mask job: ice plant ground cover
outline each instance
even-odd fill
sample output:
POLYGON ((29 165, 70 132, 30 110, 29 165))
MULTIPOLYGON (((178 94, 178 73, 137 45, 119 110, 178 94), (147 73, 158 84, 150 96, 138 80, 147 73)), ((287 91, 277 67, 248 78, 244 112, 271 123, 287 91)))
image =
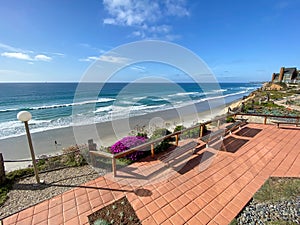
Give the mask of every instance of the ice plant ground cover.
MULTIPOLYGON (((148 138, 139 136, 127 136, 118 141, 113 145, 111 146, 110 150, 112 154, 123 152, 129 149, 140 145, 144 143, 148 140, 148 138)), ((135 161, 142 157, 143 156, 145 152, 143 151, 136 151, 126 156, 126 158, 131 159, 129 160, 135 161)))

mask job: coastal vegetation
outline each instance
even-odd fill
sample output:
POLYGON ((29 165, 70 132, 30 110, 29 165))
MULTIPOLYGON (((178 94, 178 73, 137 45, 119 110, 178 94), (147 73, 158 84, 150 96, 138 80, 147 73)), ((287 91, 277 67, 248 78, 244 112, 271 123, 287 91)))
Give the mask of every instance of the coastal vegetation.
POLYGON ((258 89, 254 91, 248 96, 244 100, 244 112, 249 113, 261 114, 280 115, 299 116, 300 114, 299 110, 292 109, 287 106, 291 104, 294 105, 294 102, 289 101, 291 98, 300 94, 300 90, 299 85, 295 84, 291 85, 288 85, 284 83, 272 84, 274 83, 265 83, 262 88, 258 89), (278 101, 283 101, 284 105, 278 103, 278 101))
POLYGON ((88 216, 89 222, 92 225, 104 225, 121 224, 136 225, 140 225, 141 223, 132 207, 126 197, 124 197, 99 210, 88 216))
POLYGON ((264 224, 272 225, 281 224, 287 224, 291 225, 299 223, 293 222, 291 218, 299 218, 297 212, 294 208, 298 203, 300 195, 300 178, 292 178, 270 177, 258 191, 254 195, 252 199, 249 203, 229 225, 245 224, 247 219, 251 219, 252 218, 264 222, 264 224))
MULTIPOLYGON (((53 156, 48 156, 44 155, 40 156, 37 160, 37 166, 40 173, 47 172, 64 168, 69 167, 77 167, 82 166, 88 164, 80 151, 83 146, 74 145, 76 146, 71 146, 62 150, 64 154, 53 156)), ((5 182, 0 185, 0 207, 7 199, 7 195, 9 191, 13 188, 14 183, 23 178, 34 175, 34 171, 32 167, 25 168, 19 169, 6 173, 5 178, 5 182)))
MULTIPOLYGON (((146 142, 148 138, 147 137, 139 136, 127 136, 118 141, 109 148, 110 152, 113 154, 119 153, 125 151, 129 149, 140 145, 146 142)), ((135 161, 142 157, 144 155, 144 151, 136 151, 132 153, 125 156, 126 158, 132 160, 130 161, 135 161)))
POLYGON ((270 177, 264 184, 260 189, 261 190, 257 191, 253 197, 253 201, 261 203, 262 202, 276 202, 280 200, 289 200, 297 198, 300 194, 300 179, 292 178, 291 178, 270 177))

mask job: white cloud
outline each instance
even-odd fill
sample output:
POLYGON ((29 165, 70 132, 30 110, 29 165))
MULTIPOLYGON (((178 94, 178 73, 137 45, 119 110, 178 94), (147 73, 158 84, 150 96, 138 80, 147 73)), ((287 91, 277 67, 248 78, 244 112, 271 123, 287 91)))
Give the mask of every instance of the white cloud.
POLYGON ((104 62, 108 62, 113 63, 122 64, 128 62, 129 60, 128 58, 115 56, 109 55, 102 55, 98 57, 94 56, 91 56, 84 59, 79 59, 79 61, 88 62, 99 60, 104 62))
POLYGON ((35 61, 44 61, 48 62, 52 60, 52 58, 43 54, 39 54, 32 57, 30 55, 20 52, 3 52, 5 53, 1 53, 1 56, 9 58, 20 59, 18 60, 35 61))
POLYGON ((84 59, 79 59, 79 61, 85 62, 89 62, 98 60, 100 58, 95 56, 91 56, 89 57, 88 57, 84 59))
POLYGON ((48 55, 55 56, 53 55, 62 57, 65 55, 62 53, 56 52, 50 53, 52 52, 45 52, 39 53, 28 50, 23 50, 25 49, 18 48, 2 43, 0 43, 0 49, 4 50, 6 52, 1 53, 1 56, 9 58, 20 59, 18 60, 35 61, 44 61, 48 62, 52 60, 52 59, 53 58, 48 55))
POLYGON ((34 53, 31 51, 18 48, 2 43, 0 43, 0 49, 2 49, 6 51, 15 52, 30 53, 34 53))
POLYGON ((106 51, 102 49, 89 45, 91 44, 85 43, 81 43, 78 45, 84 48, 90 49, 91 50, 96 51, 101 54, 105 53, 106 51))
POLYGON ((131 66, 130 69, 131 69, 138 72, 146 72, 146 67, 140 66, 131 66))
POLYGON ((9 58, 13 58, 23 60, 32 60, 31 57, 27 54, 20 52, 3 52, 5 53, 1 53, 1 56, 9 58))
POLYGON ((99 57, 100 62, 101 61, 114 63, 118 63, 120 64, 125 63, 129 61, 129 59, 124 57, 111 56, 107 55, 103 55, 99 57))
POLYGON ((33 58, 37 61, 44 61, 48 62, 52 60, 52 58, 48 56, 41 54, 37 55, 33 58))
POLYGON ((103 0, 103 4, 109 15, 110 16, 103 20, 103 24, 112 25, 125 26, 132 27, 136 29, 132 34, 133 36, 137 36, 142 38, 156 36, 163 36, 170 33, 172 29, 171 25, 164 24, 164 19, 167 17, 181 17, 188 16, 189 13, 185 5, 186 0, 167 0, 163 1, 157 0, 146 0, 142 1, 138 0, 103 0))

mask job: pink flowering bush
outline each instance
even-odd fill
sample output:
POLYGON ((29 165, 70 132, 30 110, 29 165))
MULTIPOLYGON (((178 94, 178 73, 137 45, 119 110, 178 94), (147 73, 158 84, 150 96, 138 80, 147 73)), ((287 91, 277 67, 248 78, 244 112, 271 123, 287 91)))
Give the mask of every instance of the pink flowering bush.
MULTIPOLYGON (((124 138, 118 141, 113 145, 111 146, 110 150, 112 154, 114 154, 125 151, 129 149, 140 145, 146 142, 147 141, 147 137, 135 136, 127 136, 129 137, 124 137, 124 138)), ((126 158, 131 159, 129 160, 135 161, 141 157, 144 153, 144 151, 136 151, 126 156, 126 158)))

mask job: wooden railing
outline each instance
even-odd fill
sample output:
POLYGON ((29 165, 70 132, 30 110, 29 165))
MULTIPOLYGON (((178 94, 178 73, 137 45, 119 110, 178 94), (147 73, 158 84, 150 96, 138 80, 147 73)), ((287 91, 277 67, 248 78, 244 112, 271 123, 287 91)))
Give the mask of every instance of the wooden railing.
POLYGON ((187 132, 196 128, 199 128, 199 137, 202 137, 204 133, 204 127, 209 124, 214 122, 218 122, 217 123, 218 128, 220 126, 220 122, 221 120, 225 120, 228 116, 234 116, 234 114, 229 114, 225 116, 221 116, 209 121, 198 124, 182 130, 170 134, 146 143, 119 153, 113 154, 107 152, 101 151, 90 151, 90 154, 94 156, 98 156, 110 159, 112 160, 112 171, 114 176, 116 176, 117 169, 116 168, 116 159, 124 157, 127 155, 140 150, 144 150, 148 148, 150 148, 151 153, 151 157, 154 158, 155 156, 155 144, 156 144, 165 140, 166 139, 170 138, 175 137, 175 145, 178 146, 179 138, 180 134, 187 132))
POLYGON ((239 115, 240 116, 248 116, 263 117, 264 119, 264 120, 263 124, 266 125, 267 123, 268 118, 273 118, 290 119, 295 119, 298 124, 300 120, 300 116, 286 116, 276 115, 262 114, 246 113, 236 113, 235 112, 234 117, 239 115))
POLYGON ((233 113, 221 116, 209 121, 198 124, 190 127, 183 130, 179 131, 173 133, 157 139, 143 144, 138 146, 116 154, 112 154, 107 152, 101 151, 90 151, 90 155, 91 154, 95 156, 99 156, 111 159, 112 161, 112 171, 114 176, 116 176, 117 172, 116 163, 116 159, 124 157, 127 155, 136 151, 142 150, 146 149, 150 147, 151 152, 151 156, 154 158, 155 154, 154 149, 155 151, 155 144, 169 138, 175 137, 175 145, 178 146, 179 138, 180 134, 184 133, 190 130, 192 130, 196 128, 199 128, 199 137, 202 137, 204 133, 204 127, 209 124, 216 122, 217 124, 218 129, 222 120, 224 121, 228 116, 236 117, 237 116, 252 116, 261 117, 265 118, 263 124, 267 124, 267 119, 270 118, 279 118, 292 119, 296 119, 297 122, 299 122, 300 118, 299 116, 295 117, 296 116, 279 116, 275 115, 259 114, 249 114, 243 113, 237 112, 239 113, 233 113))

